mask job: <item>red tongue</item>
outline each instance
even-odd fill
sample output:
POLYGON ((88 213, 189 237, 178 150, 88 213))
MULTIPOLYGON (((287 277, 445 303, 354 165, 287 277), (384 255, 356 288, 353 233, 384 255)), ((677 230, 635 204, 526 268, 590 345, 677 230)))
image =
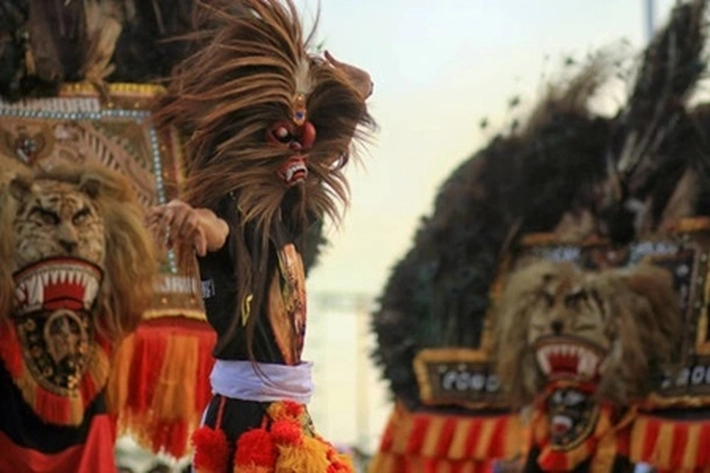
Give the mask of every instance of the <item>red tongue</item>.
POLYGON ((553 434, 558 435, 562 435, 566 433, 569 429, 569 428, 565 423, 559 422, 554 422, 553 420, 552 431, 553 429, 553 434))
POLYGON ((57 310, 63 308, 73 310, 79 310, 83 308, 83 300, 85 289, 82 284, 71 282, 58 282, 49 284, 44 289, 44 308, 48 310, 57 310))
POLYGON ((549 358, 550 364, 552 368, 552 374, 567 374, 576 375, 578 371, 579 360, 578 355, 569 353, 556 353, 550 355, 549 358))
POLYGON ((61 297, 61 296, 54 299, 46 300, 43 306, 46 310, 53 311, 61 309, 66 309, 76 311, 83 309, 83 301, 78 299, 74 299, 70 297, 61 297))

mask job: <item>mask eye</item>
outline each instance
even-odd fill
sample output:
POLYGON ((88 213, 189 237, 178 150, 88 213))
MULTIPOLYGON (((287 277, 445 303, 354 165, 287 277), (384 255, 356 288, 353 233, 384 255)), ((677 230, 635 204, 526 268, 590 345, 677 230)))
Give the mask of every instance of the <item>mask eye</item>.
POLYGON ((85 223, 92 212, 86 207, 80 210, 74 215, 72 220, 74 225, 79 225, 85 223))
POLYGON ((586 299, 586 293, 582 291, 578 291, 568 295, 565 298, 565 304, 568 308, 573 309, 577 309, 580 303, 586 299))
POLYGON ((541 299, 542 303, 548 307, 553 307, 555 304, 555 300, 554 296, 546 292, 542 292, 541 295, 541 299))
POLYGON ((41 216, 43 223, 47 224, 48 225, 57 225, 59 222, 59 218, 56 214, 48 212, 46 213, 42 213, 41 216))
POLYGON ((561 404, 562 403, 564 399, 564 395, 561 391, 557 390, 556 390, 553 395, 552 397, 553 401, 557 404, 561 404))
POLYGON ((276 143, 286 144, 287 145, 294 140, 294 136, 286 125, 282 123, 278 123, 269 129, 268 137, 269 141, 276 143))
POLYGON ((572 406, 577 405, 583 402, 585 398, 582 394, 575 391, 569 391, 566 396, 565 403, 568 406, 572 406))
POLYGON ((34 216, 40 220, 44 225, 48 225, 53 226, 58 224, 60 220, 59 216, 55 212, 38 207, 34 207, 29 214, 34 216))

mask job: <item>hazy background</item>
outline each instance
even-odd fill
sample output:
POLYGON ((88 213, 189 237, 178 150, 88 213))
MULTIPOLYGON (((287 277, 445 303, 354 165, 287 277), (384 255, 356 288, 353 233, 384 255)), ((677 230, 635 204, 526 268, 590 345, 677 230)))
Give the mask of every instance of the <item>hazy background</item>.
MULTIPOLYGON (((507 104, 513 96, 520 96, 524 104, 534 103, 545 78, 556 75, 565 56, 581 57, 601 47, 617 45, 625 39, 631 51, 638 51, 647 42, 646 0, 322 0, 318 39, 335 57, 370 71, 376 86, 369 105, 381 128, 361 163, 348 171, 352 192, 351 205, 340 228, 328 230, 331 243, 309 280, 310 313, 307 355, 316 362, 316 393, 311 409, 318 428, 332 440, 374 449, 389 409, 385 384, 376 382, 379 372, 371 366, 367 354, 374 341, 367 334, 368 303, 379 294, 394 263, 406 252, 420 217, 429 213, 437 188, 459 163, 484 144, 512 118, 507 104), (480 131, 479 124, 484 117, 490 122, 489 130, 480 131)), ((655 1, 655 24, 660 25, 667 19, 673 0, 655 1)), ((318 6, 315 0, 296 1, 308 18, 318 6)))
MULTIPOLYGON (((332 243, 310 280, 310 290, 379 293, 394 262, 406 251, 420 216, 429 212, 437 188, 458 164, 486 142, 509 119, 508 99, 518 94, 524 102, 534 102, 544 75, 555 75, 564 56, 579 56, 626 39, 635 51, 646 42, 646 0, 322 0, 318 39, 337 57, 370 71, 376 87, 369 103, 381 129, 359 166, 348 170, 352 191, 351 205, 340 229, 329 232, 332 243), (490 130, 482 133, 477 124, 486 116, 491 123, 490 130)), ((655 0, 656 23, 665 22, 674 0, 655 0)), ((296 3, 310 16, 317 6, 316 0, 300 0, 296 3)))

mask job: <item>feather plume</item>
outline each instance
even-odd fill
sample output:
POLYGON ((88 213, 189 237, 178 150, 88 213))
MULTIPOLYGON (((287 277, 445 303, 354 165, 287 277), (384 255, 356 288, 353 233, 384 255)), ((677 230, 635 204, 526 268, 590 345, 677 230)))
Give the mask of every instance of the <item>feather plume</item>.
POLYGON ((103 82, 113 71, 115 67, 111 62, 114 54, 116 43, 122 31, 123 25, 126 19, 126 8, 120 1, 112 0, 84 0, 87 38, 86 55, 81 73, 87 80, 97 83, 103 82))
POLYGON ((115 71, 109 77, 111 81, 122 82, 136 82, 163 81, 169 77, 174 67, 189 54, 189 46, 188 35, 195 30, 193 19, 195 0, 143 0, 133 3, 134 10, 129 15, 121 35, 118 39, 114 56, 115 71))
POLYGON ((24 96, 54 94, 61 83, 87 80, 100 85, 112 70, 111 62, 117 40, 132 11, 132 0, 3 0, 0 4, 0 28, 9 40, 0 51, 0 62, 3 66, 3 74, 0 78, 0 93, 8 99, 18 99, 24 96))
MULTIPOLYGON (((630 98, 615 123, 610 148, 607 154, 609 175, 605 184, 599 213, 605 222, 606 230, 615 241, 626 242, 639 234, 651 232, 664 227, 666 220, 683 217, 688 215, 669 215, 664 212, 678 183, 684 176, 687 163, 692 167, 705 166, 690 146, 690 157, 677 150, 677 143, 704 141, 698 132, 698 128, 688 116, 687 102, 706 68, 706 59, 703 54, 707 37, 706 0, 693 0, 678 4, 673 10, 668 24, 658 32, 645 51, 630 98)), ((686 192, 690 204, 679 208, 694 207, 698 191, 693 189, 686 192)))

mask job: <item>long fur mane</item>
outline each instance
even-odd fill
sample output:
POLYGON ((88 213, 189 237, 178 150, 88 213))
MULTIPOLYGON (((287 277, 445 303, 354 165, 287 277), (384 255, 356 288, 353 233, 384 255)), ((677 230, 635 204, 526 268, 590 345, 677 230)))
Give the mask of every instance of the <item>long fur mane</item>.
MULTIPOLYGON (((157 275, 157 261, 152 237, 145 228, 144 210, 138 201, 130 184, 122 175, 101 166, 58 166, 46 171, 38 171, 27 179, 52 180, 71 184, 80 187, 89 182, 98 189, 94 202, 104 220, 106 241, 104 279, 97 303, 97 328, 112 341, 118 341, 137 327, 144 312, 153 301, 155 279, 157 275)), ((17 209, 17 200, 12 196, 9 183, 3 188, 0 197, 0 231, 4 237, 0 241, 0 259, 5 262, 0 267, 0 320, 9 317, 14 304, 14 283, 11 266, 16 239, 13 233, 13 223, 17 209)))
POLYGON ((213 207, 228 194, 236 195, 244 223, 255 221, 260 228, 267 229, 289 190, 276 178, 276 170, 287 153, 268 144, 265 139, 267 126, 277 121, 291 119, 294 98, 304 82, 311 84, 307 101, 307 116, 318 132, 315 148, 309 155, 309 171, 316 174, 304 191, 308 207, 317 215, 328 214, 336 219, 340 213, 334 200, 347 201, 347 186, 341 170, 348 160, 351 141, 359 126, 371 124, 363 99, 348 81, 324 60, 308 54, 310 38, 304 36, 294 5, 289 1, 284 5, 274 0, 244 0, 202 7, 204 27, 196 37, 196 41, 210 40, 180 66, 167 95, 157 109, 157 119, 176 125, 188 138, 186 154, 188 177, 185 187, 185 198, 196 206, 213 207), (303 80, 304 68, 308 77, 303 80))

